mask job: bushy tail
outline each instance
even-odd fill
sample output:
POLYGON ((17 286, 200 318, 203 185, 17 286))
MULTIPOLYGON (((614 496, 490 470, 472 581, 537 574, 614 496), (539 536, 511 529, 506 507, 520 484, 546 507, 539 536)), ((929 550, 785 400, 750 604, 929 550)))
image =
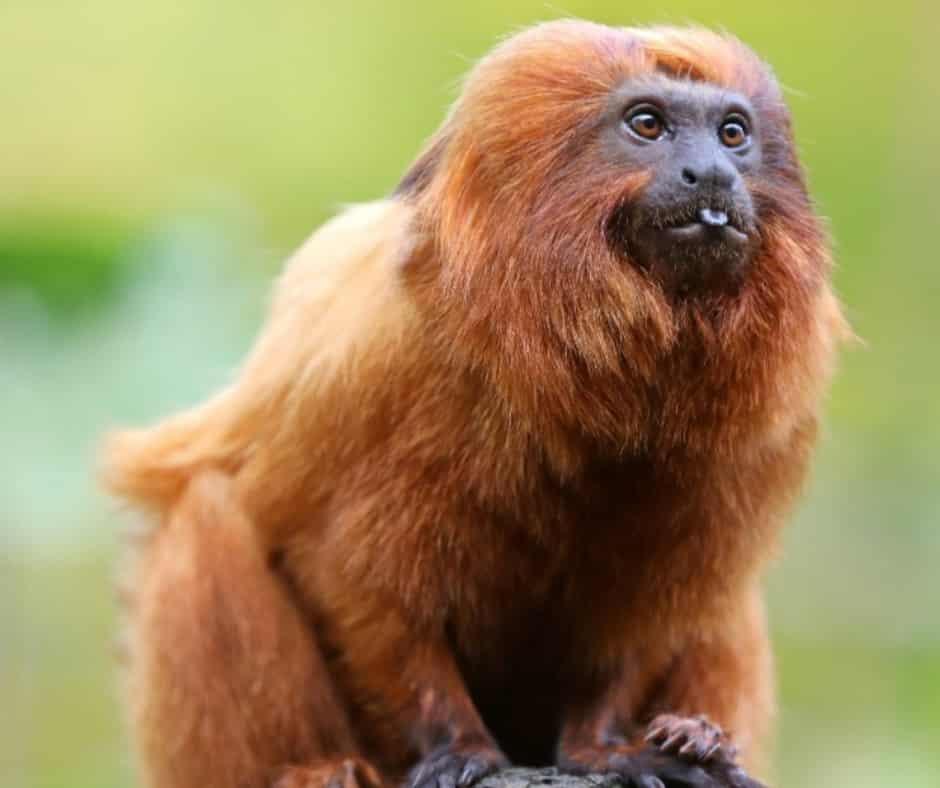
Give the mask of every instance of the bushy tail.
POLYGON ((117 431, 105 437, 101 455, 100 474, 103 485, 116 496, 144 509, 164 513, 179 499, 191 478, 202 470, 212 468, 233 472, 238 463, 240 453, 232 438, 227 419, 229 392, 224 392, 202 406, 170 418, 150 428, 117 431))

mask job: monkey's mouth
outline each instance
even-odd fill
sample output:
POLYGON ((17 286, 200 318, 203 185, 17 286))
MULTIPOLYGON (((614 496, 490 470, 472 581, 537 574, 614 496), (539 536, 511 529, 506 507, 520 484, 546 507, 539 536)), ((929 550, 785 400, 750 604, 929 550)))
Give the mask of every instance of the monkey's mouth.
POLYGON ((685 293, 692 291, 735 288, 741 280, 753 255, 755 234, 746 212, 722 200, 703 204, 682 205, 669 210, 633 210, 630 216, 622 216, 614 220, 614 238, 630 262, 646 272, 670 292, 685 293))
POLYGON ((743 246, 748 244, 749 240, 748 234, 742 230, 727 211, 716 208, 707 207, 698 209, 694 218, 690 220, 683 218, 676 222, 667 224, 663 227, 663 231, 671 238, 677 242, 690 241, 697 243, 724 243, 743 246))

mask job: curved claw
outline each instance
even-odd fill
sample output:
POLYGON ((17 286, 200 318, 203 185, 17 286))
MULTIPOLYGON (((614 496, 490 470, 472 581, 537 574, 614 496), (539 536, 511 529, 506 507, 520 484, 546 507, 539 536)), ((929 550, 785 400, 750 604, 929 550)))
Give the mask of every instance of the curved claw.
POLYGON ((693 740, 689 740, 678 749, 679 755, 687 755, 694 754, 699 757, 703 756, 703 751, 699 746, 699 742, 693 740))
POLYGON ((721 742, 715 742, 705 753, 702 759, 707 761, 712 759, 722 748, 721 742))
POLYGON ((457 779, 457 785, 462 787, 471 785, 494 771, 498 768, 495 764, 489 763, 477 758, 469 758, 457 779))
POLYGON ((685 732, 681 731, 677 731, 668 737, 665 741, 660 744, 660 748, 669 752, 679 742, 686 738, 685 732))

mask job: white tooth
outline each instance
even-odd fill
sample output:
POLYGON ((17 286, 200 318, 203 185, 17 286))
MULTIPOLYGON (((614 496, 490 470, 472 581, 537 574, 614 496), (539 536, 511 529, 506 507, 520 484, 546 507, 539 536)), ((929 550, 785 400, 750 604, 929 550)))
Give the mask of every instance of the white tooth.
POLYGON ((726 226, 729 222, 728 215, 723 211, 706 208, 699 211, 699 218, 703 224, 710 226, 717 227, 726 226))

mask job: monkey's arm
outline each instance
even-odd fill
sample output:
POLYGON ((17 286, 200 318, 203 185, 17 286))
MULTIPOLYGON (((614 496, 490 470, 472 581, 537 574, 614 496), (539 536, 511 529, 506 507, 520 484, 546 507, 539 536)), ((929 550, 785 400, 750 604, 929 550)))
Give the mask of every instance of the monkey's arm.
POLYGON ((687 645, 671 666, 659 693, 652 701, 649 712, 666 716, 652 721, 649 732, 651 741, 662 745, 672 738, 669 749, 676 751, 697 736, 706 735, 676 724, 678 719, 702 715, 721 729, 727 737, 723 747, 738 754, 742 763, 750 770, 759 771, 764 764, 762 748, 770 727, 774 701, 771 656, 763 604, 759 591, 755 586, 744 593, 735 615, 729 616, 722 631, 710 638, 702 638, 687 645))
POLYGON ((684 780, 693 785, 759 786, 736 767, 739 752, 746 767, 753 770, 761 765, 760 744, 769 726, 772 704, 770 652, 761 600, 757 590, 749 587, 719 632, 690 640, 665 668, 632 660, 586 704, 570 713, 560 738, 558 760, 561 766, 576 770, 616 771, 643 788, 658 788, 662 779, 684 780))

